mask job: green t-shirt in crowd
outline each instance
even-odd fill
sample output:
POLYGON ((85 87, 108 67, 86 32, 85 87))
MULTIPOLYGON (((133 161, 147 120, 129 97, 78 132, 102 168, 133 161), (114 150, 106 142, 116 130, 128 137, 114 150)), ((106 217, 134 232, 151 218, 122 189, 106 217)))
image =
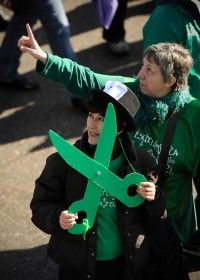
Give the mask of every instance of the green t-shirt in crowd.
MULTIPOLYGON (((199 131, 200 102, 195 99, 185 106, 180 116, 170 148, 165 175, 166 175, 166 181, 164 186, 164 190, 166 194, 166 207, 168 211, 168 216, 174 224, 183 217, 182 221, 181 230, 176 228, 178 235, 184 242, 196 228, 196 221, 193 207, 192 186, 192 177, 197 175, 200 159, 200 129, 199 131)), ((162 123, 155 121, 136 131, 134 137, 135 145, 142 147, 155 157, 156 160, 158 160, 162 145, 163 138, 166 128, 166 122, 162 123)))
MULTIPOLYGON (((97 257, 96 255, 97 260, 110 260, 121 255, 123 250, 123 247, 121 237, 117 223, 116 202, 115 198, 108 192, 104 190, 100 201, 96 219, 97 221, 97 257)), ((114 160, 110 162, 109 168, 113 173, 117 173, 120 167, 123 164, 124 158, 122 154, 121 156, 114 160)))

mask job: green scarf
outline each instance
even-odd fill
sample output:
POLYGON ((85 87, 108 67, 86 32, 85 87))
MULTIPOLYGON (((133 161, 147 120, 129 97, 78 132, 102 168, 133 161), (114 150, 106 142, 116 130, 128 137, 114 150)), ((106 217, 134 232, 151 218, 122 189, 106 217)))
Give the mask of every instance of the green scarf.
MULTIPOLYGON (((184 106, 184 105, 188 103, 192 100, 194 99, 189 92, 189 88, 187 86, 187 88, 181 91, 173 91, 168 94, 168 95, 161 98, 158 98, 146 96, 139 91, 141 90, 136 90, 136 94, 139 100, 141 105, 140 109, 135 116, 134 119, 136 127, 137 128, 141 127, 153 121, 158 121, 163 122, 168 118, 169 118, 172 113, 181 110, 184 106)), ((137 89, 139 89, 139 80, 136 82, 138 82, 137 89)))

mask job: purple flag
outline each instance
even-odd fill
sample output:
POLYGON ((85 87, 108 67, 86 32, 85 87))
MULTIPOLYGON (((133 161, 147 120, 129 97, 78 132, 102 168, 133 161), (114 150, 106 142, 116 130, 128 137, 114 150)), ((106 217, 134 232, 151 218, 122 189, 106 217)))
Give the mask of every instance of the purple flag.
POLYGON ((110 25, 111 25, 112 21, 117 9, 118 5, 118 0, 93 0, 96 5, 99 18, 101 23, 104 27, 104 28, 109 29, 110 25))

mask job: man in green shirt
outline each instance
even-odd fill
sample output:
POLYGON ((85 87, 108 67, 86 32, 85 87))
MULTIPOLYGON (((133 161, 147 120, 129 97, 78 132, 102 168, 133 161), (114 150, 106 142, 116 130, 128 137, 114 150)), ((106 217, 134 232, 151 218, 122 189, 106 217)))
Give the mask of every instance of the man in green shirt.
MULTIPOLYGON (((154 0, 154 8, 150 16, 143 29, 143 37, 144 49, 153 44, 156 44, 162 42, 172 42, 180 44, 184 46, 189 50, 193 60, 193 66, 190 71, 188 82, 190 88, 190 92, 195 98, 200 99, 200 54, 199 56, 200 48, 200 0, 154 0)), ((186 251, 193 254, 200 254, 200 231, 194 235, 185 246, 186 251)), ((198 195, 196 199, 197 215, 200 220, 200 165, 199 170, 194 180, 195 185, 198 195)))

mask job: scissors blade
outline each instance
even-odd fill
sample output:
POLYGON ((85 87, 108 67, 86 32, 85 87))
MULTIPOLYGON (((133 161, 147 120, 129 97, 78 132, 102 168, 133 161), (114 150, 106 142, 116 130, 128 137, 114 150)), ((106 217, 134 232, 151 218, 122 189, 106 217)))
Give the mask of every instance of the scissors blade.
POLYGON ((115 113, 113 105, 109 104, 107 112, 105 117, 104 124, 102 129, 95 154, 94 160, 78 149, 53 131, 51 129, 49 132, 49 136, 52 143, 58 152, 65 161, 71 166, 89 179, 92 179, 98 171, 98 165, 96 165, 96 161, 97 161, 104 166, 108 167, 112 153, 114 143, 117 132, 117 129, 115 117, 115 113))
POLYGON ((114 107, 110 102, 108 106, 106 113, 102 130, 98 140, 98 143, 95 154, 94 159, 106 167, 108 167, 110 162, 110 160, 112 153, 115 140, 117 133, 117 128, 116 117, 114 107))
MULTIPOLYGON (((128 177, 127 180, 131 178, 131 182, 123 179, 123 180, 113 173, 107 168, 109 164, 113 146, 117 131, 117 127, 114 127, 114 133, 107 123, 109 123, 108 118, 111 118, 111 124, 113 116, 112 118, 114 108, 111 106, 109 106, 111 112, 111 116, 108 114, 105 119, 105 125, 103 129, 108 132, 110 132, 111 139, 108 143, 109 148, 106 153, 102 151, 106 146, 107 142, 107 138, 102 137, 100 141, 100 145, 98 144, 94 159, 91 158, 72 145, 64 139, 50 129, 49 135, 52 142, 56 149, 66 162, 78 171, 89 179, 88 184, 93 186, 95 183, 99 188, 104 189, 117 198, 123 202, 128 206, 133 205, 133 199, 128 195, 127 190, 130 184, 138 184, 138 176, 134 177, 128 177), (103 142, 106 140, 106 143, 103 142)), ((139 175, 139 181, 147 181, 142 178, 139 175)), ((97 195, 100 194, 97 190, 97 195)), ((103 132, 102 135, 107 134, 103 132)))
MULTIPOLYGON (((69 208, 70 213, 79 213, 80 211, 85 212, 87 218, 87 225, 85 219, 82 223, 78 223, 70 229, 68 231, 73 234, 81 234, 85 233, 86 229, 86 224, 89 228, 93 226, 102 193, 102 189, 97 186, 93 181, 89 180, 88 181, 83 199, 73 202, 69 208)), ((103 126, 102 131, 99 137, 97 146, 94 157, 94 160, 101 162, 105 167, 105 168, 109 166, 110 161, 117 132, 116 118, 114 108, 112 104, 109 104, 107 109, 103 126)))
POLYGON ((95 161, 67 141, 53 131, 51 129, 49 132, 49 136, 52 143, 60 155, 71 167, 75 169, 80 173, 87 177, 88 179, 92 179, 97 171, 98 171, 98 168, 95 161))
MULTIPOLYGON (((138 181, 141 182, 147 180, 141 175, 136 175, 136 177, 133 177, 134 174, 128 176, 123 179, 120 178, 112 172, 97 161, 89 157, 85 154, 69 143, 64 139, 54 132, 49 130, 50 137, 53 144, 59 151, 64 160, 79 172, 85 176, 91 181, 96 184, 99 188, 104 189, 121 201, 128 206, 134 205, 134 201, 132 197, 127 194, 127 188, 132 184, 138 185, 138 181), (128 182, 126 178, 129 178, 128 182)), ((138 197, 138 195, 135 196, 138 197)))

